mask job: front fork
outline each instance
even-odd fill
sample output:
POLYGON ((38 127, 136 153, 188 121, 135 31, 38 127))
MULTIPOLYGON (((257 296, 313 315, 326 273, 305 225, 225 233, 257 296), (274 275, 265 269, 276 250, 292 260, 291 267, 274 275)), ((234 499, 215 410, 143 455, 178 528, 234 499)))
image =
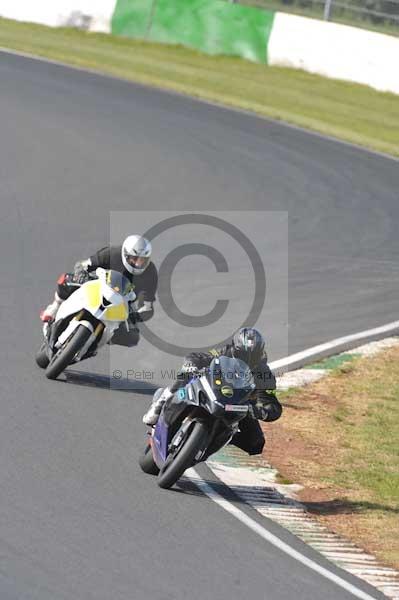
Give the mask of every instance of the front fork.
MULTIPOLYGON (((55 350, 55 344, 59 336, 62 332, 67 327, 69 323, 62 328, 60 327, 61 323, 60 321, 52 321, 51 323, 47 322, 44 323, 42 329, 43 335, 48 347, 49 353, 53 354, 55 350), (58 330, 61 329, 61 331, 58 330)), ((82 318, 84 314, 83 309, 76 314, 73 318, 78 321, 82 318)))
MULTIPOLYGON (((218 427, 218 423, 219 422, 215 421, 212 426, 209 432, 205 447, 201 449, 201 452, 196 456, 195 463, 196 464, 204 460, 208 457, 208 449, 212 442, 215 436, 218 427)), ((185 435, 188 428, 190 427, 193 420, 187 417, 178 431, 172 439, 170 446, 170 452, 177 448, 182 441, 185 435)))
POLYGON ((91 347, 102 334, 105 328, 104 324, 101 322, 99 322, 91 335, 84 346, 78 353, 76 358, 76 362, 82 359, 85 355, 90 349, 91 347))
MULTIPOLYGON (((60 329, 57 325, 61 325, 61 323, 56 321, 51 323, 44 323, 42 329, 45 340, 47 344, 48 352, 50 359, 58 349, 55 346, 58 339, 64 330, 68 327, 69 323, 60 329)), ((105 328, 104 324, 102 322, 98 322, 93 332, 83 348, 78 354, 78 360, 80 360, 87 352, 95 341, 101 336, 105 328)), ((85 315, 85 311, 81 310, 72 318, 76 321, 81 321, 85 315)))

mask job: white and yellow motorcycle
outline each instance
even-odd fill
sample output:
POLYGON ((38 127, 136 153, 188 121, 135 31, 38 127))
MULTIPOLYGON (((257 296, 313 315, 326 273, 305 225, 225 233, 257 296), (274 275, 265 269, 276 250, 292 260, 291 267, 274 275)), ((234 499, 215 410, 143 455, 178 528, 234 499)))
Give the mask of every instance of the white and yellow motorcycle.
POLYGON ((95 273, 98 278, 85 282, 61 304, 54 322, 45 325, 43 331, 45 339, 36 356, 36 361, 39 367, 46 369, 46 378, 55 379, 63 372, 66 367, 96 354, 100 347, 111 341, 112 337, 123 322, 128 330, 129 302, 133 302, 136 298, 131 282, 124 276, 120 272, 98 268, 95 273))

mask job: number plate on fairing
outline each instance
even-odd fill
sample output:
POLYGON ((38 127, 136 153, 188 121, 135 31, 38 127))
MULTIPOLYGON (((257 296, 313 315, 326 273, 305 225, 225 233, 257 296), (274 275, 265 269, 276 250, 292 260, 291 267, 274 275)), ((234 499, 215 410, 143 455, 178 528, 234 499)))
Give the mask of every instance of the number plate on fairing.
POLYGON ((248 406, 238 405, 234 405, 226 404, 225 407, 225 411, 232 412, 248 412, 248 406))

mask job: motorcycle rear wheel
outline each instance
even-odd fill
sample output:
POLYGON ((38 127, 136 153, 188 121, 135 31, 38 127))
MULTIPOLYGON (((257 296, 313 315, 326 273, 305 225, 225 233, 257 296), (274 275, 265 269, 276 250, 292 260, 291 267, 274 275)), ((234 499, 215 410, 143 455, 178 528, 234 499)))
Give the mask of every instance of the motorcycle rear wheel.
POLYGON ((204 448, 204 443, 208 435, 208 430, 205 424, 197 421, 192 428, 188 436, 179 450, 176 457, 170 456, 165 463, 158 476, 157 482, 159 486, 164 489, 168 489, 173 486, 186 470, 192 466, 199 451, 204 448))
POLYGON ((45 374, 48 379, 55 379, 63 372, 65 368, 71 364, 76 353, 82 348, 89 338, 91 334, 90 330, 83 325, 79 325, 69 340, 62 349, 50 362, 46 370, 45 374))

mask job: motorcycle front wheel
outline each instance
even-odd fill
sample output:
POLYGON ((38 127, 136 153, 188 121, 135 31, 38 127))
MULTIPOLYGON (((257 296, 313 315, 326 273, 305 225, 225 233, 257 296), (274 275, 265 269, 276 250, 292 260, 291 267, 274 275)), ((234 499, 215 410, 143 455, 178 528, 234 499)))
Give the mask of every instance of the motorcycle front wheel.
POLYGON ((51 360, 46 370, 45 374, 48 379, 56 379, 73 360, 78 351, 82 348, 89 338, 91 334, 90 330, 80 324, 76 329, 72 336, 65 344, 55 355, 51 360))
POLYGON ((208 430, 205 424, 197 421, 191 429, 188 435, 177 450, 176 454, 169 455, 158 476, 157 482, 159 486, 164 489, 169 489, 182 476, 186 469, 190 468, 194 464, 197 454, 204 449, 205 442, 208 436, 208 430))
POLYGON ((150 444, 146 444, 146 446, 139 459, 139 464, 143 472, 152 475, 158 475, 159 469, 155 462, 153 458, 152 450, 150 444))
POLYGON ((35 359, 37 364, 40 368, 45 369, 48 365, 50 361, 49 360, 46 350, 46 342, 43 342, 38 351, 36 354, 35 359))

